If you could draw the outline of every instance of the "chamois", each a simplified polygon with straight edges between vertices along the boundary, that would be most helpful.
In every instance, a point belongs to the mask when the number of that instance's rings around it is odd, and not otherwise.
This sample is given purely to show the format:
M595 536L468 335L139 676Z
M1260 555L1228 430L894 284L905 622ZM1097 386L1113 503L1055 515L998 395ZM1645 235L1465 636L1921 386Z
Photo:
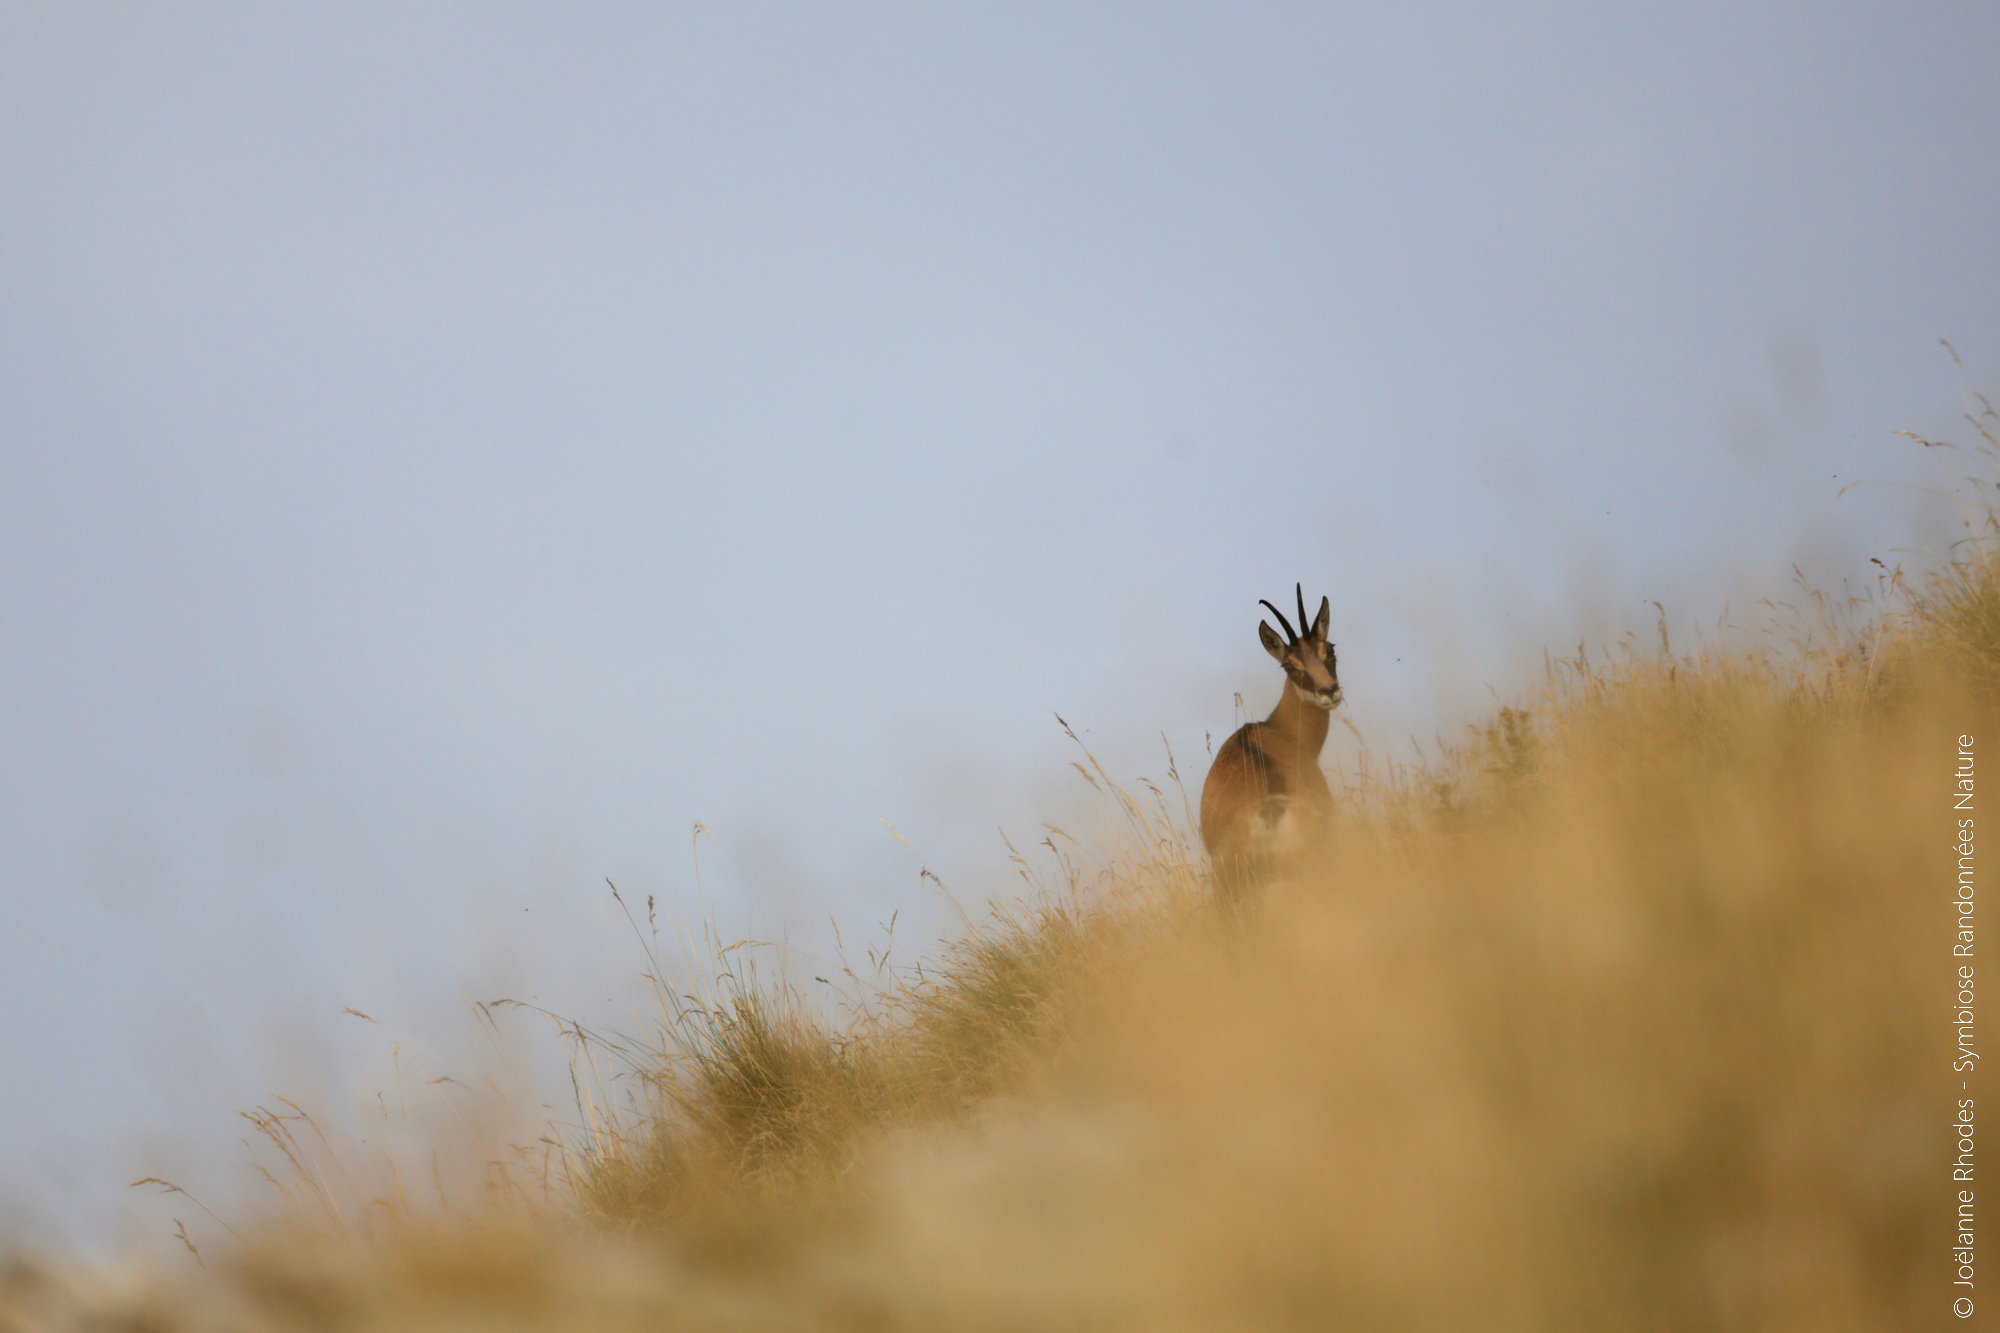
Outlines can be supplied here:
M1287 681L1281 699L1266 719L1241 726L1218 750L1203 786L1200 813L1201 835L1211 857L1218 892L1229 898L1297 862L1322 841L1334 799L1317 761L1329 729L1330 711L1342 702L1334 645L1327 639L1330 604L1324 596L1317 615L1308 626L1301 584L1296 586L1300 634L1274 605L1260 599L1285 629L1284 641L1266 621L1259 624L1260 642L1285 670Z

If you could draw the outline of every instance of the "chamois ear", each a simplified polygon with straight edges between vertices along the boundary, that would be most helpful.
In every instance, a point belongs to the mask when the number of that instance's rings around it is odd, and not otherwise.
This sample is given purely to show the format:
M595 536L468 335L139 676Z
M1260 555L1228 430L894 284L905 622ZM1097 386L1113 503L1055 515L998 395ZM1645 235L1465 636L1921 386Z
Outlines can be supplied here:
M1321 605L1310 629L1310 636L1323 641L1327 638L1329 627L1330 604L1328 598L1323 596Z
M1259 639L1269 654L1280 661L1284 661L1285 645L1275 630L1267 622L1259 621Z

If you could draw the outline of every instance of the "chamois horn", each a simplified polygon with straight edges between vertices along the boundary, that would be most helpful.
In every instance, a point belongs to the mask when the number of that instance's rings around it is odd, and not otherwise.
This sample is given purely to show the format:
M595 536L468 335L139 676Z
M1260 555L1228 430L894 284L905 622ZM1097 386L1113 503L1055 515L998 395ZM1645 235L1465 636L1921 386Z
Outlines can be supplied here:
M1299 640L1299 636L1295 634L1290 623L1279 609L1267 600L1260 599L1259 604L1268 608L1279 621L1286 634L1288 644L1296 644Z

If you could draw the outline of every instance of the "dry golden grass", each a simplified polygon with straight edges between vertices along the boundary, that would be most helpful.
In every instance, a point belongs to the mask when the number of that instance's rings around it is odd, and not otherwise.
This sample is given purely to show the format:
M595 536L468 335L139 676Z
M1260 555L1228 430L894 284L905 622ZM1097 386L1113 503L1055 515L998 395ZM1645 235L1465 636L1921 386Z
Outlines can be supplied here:
M585 1119L545 1178L555 1201L446 1220L407 1209L368 1238L296 1230L216 1256L198 1281L118 1288L20 1266L0 1286L0 1329L873 1329L1844 1330L1933 1327L1947 1305L1951 1075L1951 778L1959 735L2000 736L2000 564L1972 551L1933 580L1782 648L1639 652L1555 664L1545 692L1422 769L1353 780L1335 849L1318 871L1226 914L1213 905L1175 800L1131 797L1088 771L1131 819L1125 853L1089 874L1051 841L1054 883L1013 914L998 916L832 1025L787 986L760 981L746 950L722 955L718 989L694 1000L661 991L662 1021L634 1112L597 1076L580 1080Z

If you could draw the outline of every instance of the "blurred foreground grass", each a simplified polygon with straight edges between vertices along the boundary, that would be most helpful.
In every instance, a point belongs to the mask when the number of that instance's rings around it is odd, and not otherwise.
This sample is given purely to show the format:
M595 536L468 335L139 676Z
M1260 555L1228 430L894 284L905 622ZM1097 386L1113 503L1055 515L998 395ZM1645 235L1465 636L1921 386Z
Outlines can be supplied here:
M2000 567L1980 547L1913 592L1889 580L1867 606L1818 607L1813 631L1772 646L1602 653L1552 667L1545 693L1424 768L1351 778L1334 853L1310 880L1276 885L1240 913L1218 912L1174 799L1104 789L1132 818L1125 854L1088 871L1063 858L1043 895L978 927L833 1025L787 985L760 980L746 950L721 954L717 988L695 999L666 991L636 1110L581 1080L585 1124L558 1146L539 1201L512 1193L470 1217L440 1218L399 1203L367 1234L296 1223L232 1245L195 1278L109 1281L18 1262L0 1283L0 1329L1812 1329L1928 1328L1949 1304L1952 932L1952 782L1961 733L1991 746L2000 705Z

